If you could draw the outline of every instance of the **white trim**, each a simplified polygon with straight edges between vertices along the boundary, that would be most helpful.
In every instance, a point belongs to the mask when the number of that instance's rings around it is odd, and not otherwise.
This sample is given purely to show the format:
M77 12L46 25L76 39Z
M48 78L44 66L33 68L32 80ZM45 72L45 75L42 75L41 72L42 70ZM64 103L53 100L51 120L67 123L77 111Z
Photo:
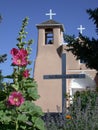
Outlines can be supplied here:
M74 72L75 73L76 72L84 74L88 76L93 80L94 80L94 76L93 78L92 75L87 73L88 72L96 72L96 70L67 70L67 72Z
M92 69L94 70L88 69L83 70L85 69L81 70L67 70L67 72L83 72L81 73L88 71L95 71L96 73L96 70Z

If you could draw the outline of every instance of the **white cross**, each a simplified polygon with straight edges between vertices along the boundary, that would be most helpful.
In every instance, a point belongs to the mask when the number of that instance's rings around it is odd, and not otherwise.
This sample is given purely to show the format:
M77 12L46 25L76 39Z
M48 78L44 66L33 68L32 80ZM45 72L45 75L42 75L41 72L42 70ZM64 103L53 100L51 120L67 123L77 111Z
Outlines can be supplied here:
M79 28L76 29L80 30L81 35L82 33L82 31L86 28L81 27L83 26L81 24Z
M52 9L51 8L49 13L47 13L45 14L50 16L50 19L52 19L52 16L55 15L56 15L56 13L52 13Z

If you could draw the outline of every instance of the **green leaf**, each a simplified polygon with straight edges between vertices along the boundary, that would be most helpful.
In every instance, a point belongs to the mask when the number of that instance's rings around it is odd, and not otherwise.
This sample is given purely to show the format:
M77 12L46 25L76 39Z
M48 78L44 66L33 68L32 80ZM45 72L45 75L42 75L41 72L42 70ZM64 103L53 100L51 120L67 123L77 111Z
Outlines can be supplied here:
M2 101L6 99L6 93L4 91L0 91L0 101Z
M43 116L43 113L41 107L38 106L33 103L34 102L28 101L24 101L26 102L17 109L21 112L27 113L25 114L30 115L34 116L33 115L39 116Z
M27 88L28 87L37 87L37 83L29 78L30 79L25 79L27 80L23 79L23 86Z
M19 127L23 129L21 130L26 130L26 126L22 125Z
M38 93L37 88L33 87L35 88L28 88L27 92L29 97L32 97L33 100L37 100L39 97Z
M6 112L6 111L1 110L0 113L0 122L2 122L9 123L11 120L11 115L8 115Z
M2 110L6 108L6 106L4 102L2 101L0 101L0 110Z
M34 122L34 127L35 127L40 130L45 130L44 121L40 118L38 118L32 117L32 121Z
M19 114L17 118L18 121L24 122L28 121L28 117L24 114Z
M16 90L18 91L19 87L19 84L11 84L11 87Z

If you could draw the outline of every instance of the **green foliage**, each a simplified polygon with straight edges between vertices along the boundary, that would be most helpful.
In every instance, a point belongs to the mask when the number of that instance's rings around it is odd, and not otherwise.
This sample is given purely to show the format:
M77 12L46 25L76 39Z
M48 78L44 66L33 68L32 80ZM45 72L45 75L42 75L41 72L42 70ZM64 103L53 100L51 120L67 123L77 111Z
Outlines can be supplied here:
M2 88L2 83L3 79L2 72L0 69L0 91Z
M87 12L90 16L89 19L92 19L94 23L96 26L96 31L98 35L98 8L97 8L93 10L92 9L88 9Z
M5 130L45 130L44 123L44 122L42 119L43 113L41 108L35 104L35 102L39 97L37 89L37 84L34 79L30 77L30 74L27 74L27 77L23 76L23 72L26 70L30 71L32 69L27 69L28 65L32 62L29 59L29 55L31 52L31 50L32 40L27 41L29 42L24 41L26 37L27 33L26 31L25 33L25 29L28 23L28 19L27 17L23 20L22 27L19 33L19 37L17 39L18 41L17 46L19 50L24 49L22 50L26 50L28 54L27 57L28 63L29 64L21 66L13 64L12 65L13 69L13 73L10 75L4 77L7 78L12 79L12 82L8 83L7 82L3 82L3 89L0 90L0 129ZM12 92L20 92L22 95L24 99L24 100L23 104L20 104L20 106L9 104L8 98L10 97ZM13 101L16 102L19 100L15 97ZM19 61L20 63L20 59L18 59ZM15 51L14 55L16 53ZM14 58L16 58L15 56Z
M79 105L77 104L78 102L81 108L81 110L86 109L86 106L87 108L89 104L91 108L92 106L92 108L98 103L96 102L98 99L98 92L89 90L84 90L86 91L80 91L82 92L77 91L74 96L72 105L74 108L74 105Z
M48 113L48 114L44 120L45 120L45 125L46 123L47 130L53 130L51 129L56 130L98 130L98 92L94 91L86 90L87 91L76 92L73 98L73 100L71 100L72 103L69 107L65 108L65 120L64 118L64 114L63 117L61 113L59 113L54 115L50 113Z
M80 34L79 33L79 38L75 38L75 36L64 35L64 40L68 43L67 46L66 50L72 52L73 54L76 58L78 60L80 59L84 61L86 66L91 69L94 69L98 71L98 39L93 38L91 39L87 37ZM97 8L94 10L88 9L87 12L90 16L90 19L93 19L94 23L96 26L96 31L98 34L98 8Z
M0 23L2 20L2 16L0 14Z
M7 61L7 54L2 54L4 55L0 55L0 63L3 63L6 59Z

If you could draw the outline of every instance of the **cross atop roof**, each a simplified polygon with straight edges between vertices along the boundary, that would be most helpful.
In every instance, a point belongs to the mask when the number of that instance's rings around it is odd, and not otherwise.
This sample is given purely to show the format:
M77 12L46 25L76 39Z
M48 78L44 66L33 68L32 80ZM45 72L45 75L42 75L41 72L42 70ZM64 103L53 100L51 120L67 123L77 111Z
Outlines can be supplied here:
M55 15L56 15L56 13L52 13L52 9L51 8L49 13L47 13L45 14L50 16L50 19L52 19L52 16Z
M81 24L79 28L76 29L79 30L82 35L82 31L86 28L81 27L83 26Z

